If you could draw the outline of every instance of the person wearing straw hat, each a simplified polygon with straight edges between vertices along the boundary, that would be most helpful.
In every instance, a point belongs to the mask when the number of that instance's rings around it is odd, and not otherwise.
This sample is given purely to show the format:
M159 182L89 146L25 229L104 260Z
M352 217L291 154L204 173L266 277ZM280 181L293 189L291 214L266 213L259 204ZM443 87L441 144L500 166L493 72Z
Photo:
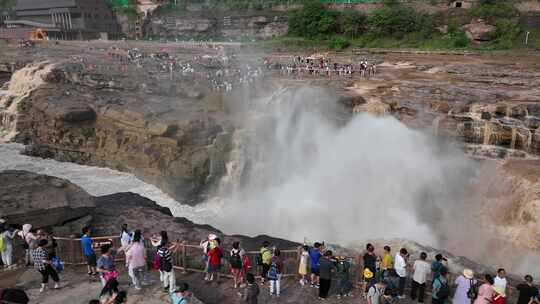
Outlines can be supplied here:
M477 280L474 279L474 274L473 270L469 269L464 269L462 273L455 281L456 289L452 303L455 304L469 304L474 301L477 294Z

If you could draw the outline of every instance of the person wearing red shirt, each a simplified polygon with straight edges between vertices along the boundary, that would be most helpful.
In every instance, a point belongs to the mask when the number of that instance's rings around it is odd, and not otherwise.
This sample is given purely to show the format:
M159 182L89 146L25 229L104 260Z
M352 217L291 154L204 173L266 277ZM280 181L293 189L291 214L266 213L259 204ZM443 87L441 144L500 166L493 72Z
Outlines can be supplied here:
M220 245L220 240L221 239L217 238L213 241L211 241L210 245L210 249L208 253L209 261L209 271L208 271L210 276L209 281L213 281L214 275L215 273L218 281L219 279L219 273L221 269L221 262L223 255L223 250Z

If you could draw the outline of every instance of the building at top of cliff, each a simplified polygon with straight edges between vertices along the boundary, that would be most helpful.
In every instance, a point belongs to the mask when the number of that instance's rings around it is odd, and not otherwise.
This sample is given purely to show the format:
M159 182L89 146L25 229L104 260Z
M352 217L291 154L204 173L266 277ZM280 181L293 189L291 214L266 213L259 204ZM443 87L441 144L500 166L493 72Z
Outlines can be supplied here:
M17 29L18 32L33 31L40 29L48 33L49 37L61 39L86 39L99 38L103 33L112 34L116 34L119 29L114 12L108 5L105 0L18 0L14 9L15 13L15 19L4 21L5 25L10 29Z

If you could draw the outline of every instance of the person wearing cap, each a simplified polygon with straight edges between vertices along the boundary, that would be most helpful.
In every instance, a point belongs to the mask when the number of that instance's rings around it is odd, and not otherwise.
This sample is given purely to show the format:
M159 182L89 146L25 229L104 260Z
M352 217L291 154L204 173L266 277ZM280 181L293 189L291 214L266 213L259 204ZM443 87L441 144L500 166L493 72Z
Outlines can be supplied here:
M5 268L6 267L10 269L14 266L12 258L13 250L13 239L19 230L13 230L9 229L6 225L6 221L4 219L0 219L0 238L2 238L3 246L0 250L1 258Z
M517 304L529 304L530 302L534 302L535 300L539 295L539 290L533 283L533 277L530 275L526 275L524 278L525 283L518 284L516 288L519 292L519 296L518 299Z
M474 278L474 272L470 269L464 269L462 274L455 280L456 290L453 299L452 304L470 304L472 299L468 295L470 289L475 286L478 282Z

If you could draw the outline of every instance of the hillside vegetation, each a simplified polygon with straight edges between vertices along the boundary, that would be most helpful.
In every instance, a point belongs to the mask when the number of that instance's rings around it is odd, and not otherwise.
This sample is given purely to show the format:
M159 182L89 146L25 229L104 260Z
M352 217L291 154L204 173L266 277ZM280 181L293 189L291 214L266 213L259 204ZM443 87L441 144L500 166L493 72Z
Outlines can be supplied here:
M385 0L385 5L368 15L356 10L339 11L326 8L322 2L314 1L307 3L300 9L294 10L289 13L289 35L264 43L266 47L274 48L286 46L290 48L322 47L330 49L343 49L347 47L396 48L446 49L503 49L524 48L524 38L527 31L531 31L530 36L537 39L531 39L529 47L540 48L539 30L521 28L517 22L519 15L511 0L483 0L480 4L460 16L421 13L409 6L398 0ZM497 27L490 42L476 43L470 41L462 27L466 23L480 18ZM440 30L444 26L446 31Z

